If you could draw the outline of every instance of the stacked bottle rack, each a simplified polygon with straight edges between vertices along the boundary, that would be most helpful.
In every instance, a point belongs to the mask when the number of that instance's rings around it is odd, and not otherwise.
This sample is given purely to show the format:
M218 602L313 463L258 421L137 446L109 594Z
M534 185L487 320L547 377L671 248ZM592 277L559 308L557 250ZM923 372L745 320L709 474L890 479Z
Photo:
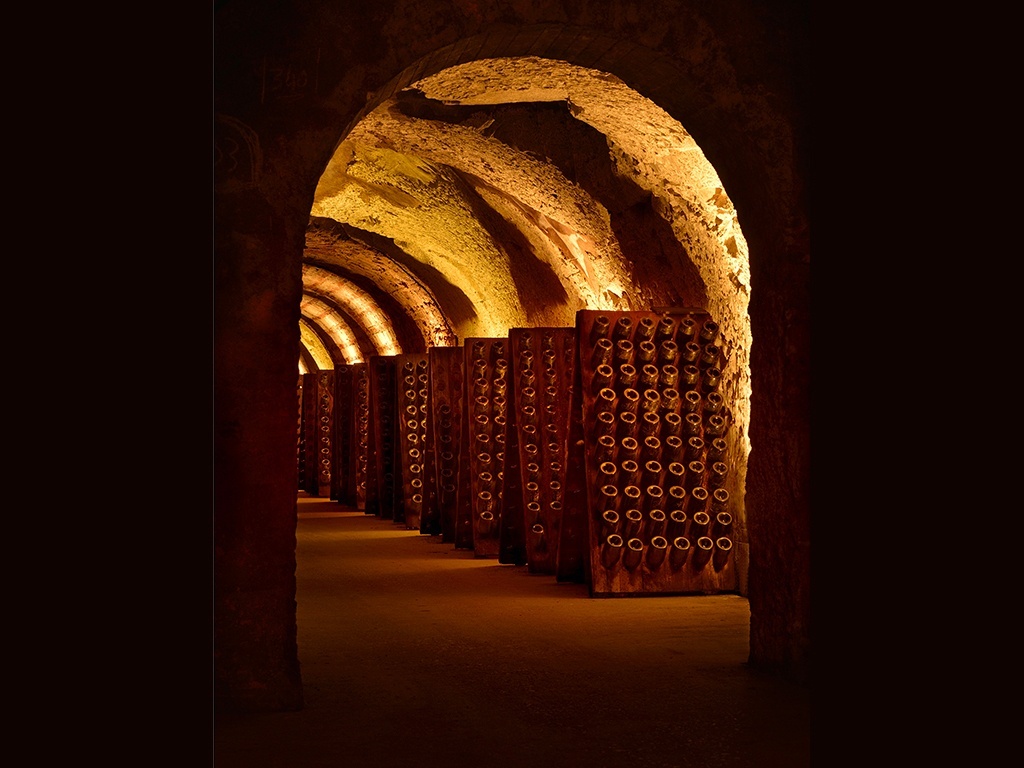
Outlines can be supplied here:
M718 390L722 363L717 324L703 311L689 310L667 313L582 310L577 313L580 373L579 390L582 412L589 521L588 583L593 596L663 593L713 593L737 588L732 555L732 517L725 482L729 472L724 435L730 415Z
M435 460L436 503L426 510L420 532L433 535L441 535L443 542L454 543L456 539L456 526L459 514L459 460L462 450L462 436L464 388L464 351L461 346L432 347L428 350L429 388L430 407L428 417L431 422L430 434Z
M330 498L350 507L356 507L356 478L357 454L356 415L355 372L352 365L340 364L334 367L334 403L331 484Z
M466 421L464 462L460 468L469 503L465 506L470 516L468 539L476 557L497 557L499 547L499 523L502 513L509 365L507 355L507 339L472 337L465 339L467 402L470 407Z
M354 476L355 482L355 505L357 509L366 509L370 427L369 412L369 388L368 367L366 363L357 363L350 366L353 370L355 396L353 401L356 412L355 421L355 439L354 458L356 463Z
M366 512L388 520L394 520L398 487L396 475L397 419L397 361L395 356L372 355L368 361L370 426L372 433L367 474L368 495Z
M428 492L427 451L427 422L429 379L427 354L401 354L396 356L396 363L400 378L398 384L398 433L396 443L396 471L400 477L400 490L394 513L395 523L404 523L407 528L419 530Z
M509 338L512 361L512 415L509 428L515 432L515 442L518 453L520 501L514 517L507 522L509 543L522 541L526 563L531 573L556 574L562 515L566 499L565 491L571 392L575 368L576 345L575 328L538 327L510 329ZM511 547L509 557L514 560L523 556Z

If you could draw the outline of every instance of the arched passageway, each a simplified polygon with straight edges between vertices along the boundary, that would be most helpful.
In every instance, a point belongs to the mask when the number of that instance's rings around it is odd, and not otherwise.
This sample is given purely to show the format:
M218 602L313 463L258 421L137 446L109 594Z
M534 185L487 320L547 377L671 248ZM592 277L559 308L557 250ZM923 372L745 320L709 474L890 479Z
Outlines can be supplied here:
M217 473L218 691L223 701L246 707L290 707L302 699L294 655L294 546L287 531L294 528L294 453L285 449L293 436L295 363L321 366L320 347L337 360L378 350L384 336L405 349L421 349L455 337L499 334L514 326L565 325L576 309L700 305L720 319L730 346L728 387L741 408L738 439L754 447L745 483L750 532L751 661L802 675L808 658L806 450L806 369L791 364L806 350L806 218L795 146L800 123L784 68L752 66L779 52L746 3L738 3L730 20L703 17L685 6L667 28L681 37L646 46L631 41L624 28L655 29L651 10L620 2L623 13L583 25L521 22L508 28L454 7L462 33L448 43L422 35L404 49L394 45L416 16L364 28L337 11L323 8L316 33L288 18L287 49L264 57L299 64L314 48L319 55L316 90L277 100L245 92L237 67L219 64L218 144L230 138L243 159L218 175ZM229 2L217 22L228 52L255 59L265 33L239 18ZM353 45L373 66L365 69L323 60L330 33L366 40L373 28L380 57ZM260 636L251 635L244 618L259 612Z

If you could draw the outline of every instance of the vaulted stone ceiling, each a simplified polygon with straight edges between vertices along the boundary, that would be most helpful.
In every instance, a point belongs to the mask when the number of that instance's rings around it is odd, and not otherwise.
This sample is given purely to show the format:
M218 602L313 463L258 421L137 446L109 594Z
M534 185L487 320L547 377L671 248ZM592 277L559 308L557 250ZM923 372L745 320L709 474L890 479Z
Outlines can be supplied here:
M463 338L505 336L512 327L573 326L578 309L639 310L688 307L708 310L720 325L722 346L729 361L723 377L745 400L749 342L747 252L735 211L714 169L679 122L610 74L557 61L529 57L481 60L455 66L413 83L368 111L341 140L318 185L306 238L301 366L322 368L325 349L335 364L360 362L372 355L422 351L434 345L458 345Z

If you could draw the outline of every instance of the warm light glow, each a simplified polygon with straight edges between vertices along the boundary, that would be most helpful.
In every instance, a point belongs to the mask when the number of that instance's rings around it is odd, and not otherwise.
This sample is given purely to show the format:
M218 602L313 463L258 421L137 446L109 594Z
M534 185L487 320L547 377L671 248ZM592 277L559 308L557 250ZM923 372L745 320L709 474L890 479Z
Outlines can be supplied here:
M314 323L326 333L338 347L346 363L359 363L365 361L357 343L355 335L351 328L337 313L334 309L319 299L304 295L301 304L301 312L303 317ZM328 367L333 369L333 364Z
M449 169L409 158L397 153L346 140L326 170L317 189L312 215L332 218L392 239L396 245L459 288L476 312L465 320L460 336L491 337L506 334L508 328L524 325L526 319L515 283L511 277L508 255L497 247L465 196L465 185Z
M300 318L299 326L300 334L300 342L309 353L319 370L330 370L334 368L332 357L320 337L304 318ZM306 366L300 355L300 371L305 372L311 372L303 370Z
M371 280L379 290L389 295L418 326L426 347L439 346L458 346L457 337L435 296L419 277L404 265L357 240L337 241L331 232L320 230L314 223L307 229L305 258L313 262L324 261L324 270L330 272L330 264L342 264L346 272Z
M310 265L303 265L303 289L309 294L318 294L328 298L344 310L348 316L358 320L362 328L370 339L379 355L394 355L403 353L389 318L369 294L351 283L326 270ZM351 333L349 326L344 327Z

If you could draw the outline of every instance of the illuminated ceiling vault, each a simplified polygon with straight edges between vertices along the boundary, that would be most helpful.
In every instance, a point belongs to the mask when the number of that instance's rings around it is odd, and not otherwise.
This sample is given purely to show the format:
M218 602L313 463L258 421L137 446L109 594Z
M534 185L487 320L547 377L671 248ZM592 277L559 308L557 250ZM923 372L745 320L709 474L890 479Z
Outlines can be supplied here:
M371 355L422 351L436 345L456 345L468 337L504 337L513 327L572 326L578 309L649 310L664 307L705 308L721 326L721 343L728 360L723 376L743 403L748 399L748 257L736 213L713 167L680 123L611 74L551 60L526 58L480 60L452 67L411 84L366 114L340 142L316 189L304 255L300 368L306 370L363 361Z

